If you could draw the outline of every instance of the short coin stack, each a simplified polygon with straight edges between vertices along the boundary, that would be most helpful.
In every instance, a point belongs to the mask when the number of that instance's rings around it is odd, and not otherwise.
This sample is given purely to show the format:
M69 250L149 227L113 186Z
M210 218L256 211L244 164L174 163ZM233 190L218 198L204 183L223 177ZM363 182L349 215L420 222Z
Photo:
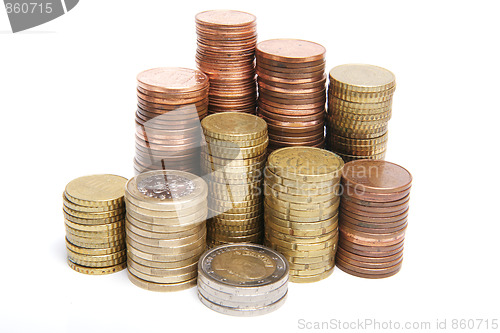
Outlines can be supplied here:
M200 13L196 15L197 47L196 61L199 69L210 77L210 89L209 96L210 100L209 113L235 111L255 114L256 92L254 56L257 37L256 28L256 19L254 15L248 13L231 10L213 10Z
M372 160L359 160L346 163L342 176L343 192L341 201L340 220L340 240L336 260L338 267L349 274L366 278L382 278L391 276L397 273L401 268L403 257L403 245L407 223L409 204L409 196L412 179L411 174L405 169L391 162Z
M255 115L233 112L227 112L208 116L201 123L206 142L202 156L202 170L208 182L209 190L209 207L208 234L207 239L209 246L223 245L228 243L243 242L261 243L263 234L262 208L262 191L263 169L265 165L266 149L268 144L267 127L265 121Z
M138 106L136 114L136 156L134 162L134 167L137 174L146 171L168 169L181 170L198 174L201 137L200 120L208 113L208 77L200 71L183 68L156 68L141 72L137 77L138 86L137 88Z
M324 72L325 64L325 48L318 44L308 41L292 39L274 39L258 43L256 50L257 67L259 94L258 113L269 125L269 151L283 147L298 146L324 147L324 140L325 105L326 99L325 85L326 79Z
M285 302L288 290L288 264L285 258L275 251L260 245L250 244L234 244L220 246L208 251L199 260L198 295L203 304L215 311L225 314L237 316L255 316L269 313L277 309Z
M129 278L131 282L142 288L155 291L174 291L189 288L196 285L197 270L197 263L200 256L206 249L206 228L205 221L207 213L207 186L204 180L192 174L180 171L169 170L145 172L127 182L125 197L127 208L127 229L126 227Z
M383 160L385 156L388 135L387 131L392 109L392 99L395 89L395 77L393 73L381 67L361 64L349 64L335 67L330 72L330 78L327 123L327 144L330 149L343 157L346 162L358 159L372 159Z
M124 195L126 179L122 177L113 175L93 175L78 178L70 182L66 187L63 197L64 206L63 206L66 230L66 241L69 266L76 271L87 274L107 274L119 271L126 267L125 222L125 214Z
M269 155L265 175L265 184L264 188L265 198L265 240L267 245L283 254L290 264L290 282L311 282L318 281L327 277L331 274L335 265L334 261L338 238L338 209L340 201L339 195L340 179L343 163L342 159L333 153L322 149L310 147L290 147L277 150Z

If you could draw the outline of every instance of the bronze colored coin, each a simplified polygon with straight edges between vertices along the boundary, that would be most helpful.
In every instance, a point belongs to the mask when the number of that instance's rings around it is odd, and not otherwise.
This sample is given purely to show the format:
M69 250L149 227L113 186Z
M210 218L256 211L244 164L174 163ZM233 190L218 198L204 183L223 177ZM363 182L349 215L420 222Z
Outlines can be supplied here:
M196 19L196 23L205 26L216 28L227 28L246 27L255 25L256 17L253 15L245 12L232 10L211 10L198 13L195 18Z
M272 121L285 122L289 122L293 123L302 122L307 123L309 122L320 121L324 122L325 116L324 110L315 114L307 115L297 115L299 116L291 115L283 115L278 113L270 112L262 108L259 108L259 114L265 118L269 119Z
M263 78L269 80L269 82L275 82L290 83L294 80L307 80L302 83L309 82L322 81L324 78L324 70L322 69L313 72L301 70L302 71L289 72L285 73L272 70L261 66L256 66L256 72L258 76ZM283 78L286 81L282 81Z
M409 193L407 196L401 199L395 201L377 202L371 201L361 200L351 197L347 195L343 195L342 199L351 202L355 204L364 206L369 207L375 207L379 208L392 207L398 206L403 204L407 204L409 201Z
M341 257L337 256L336 259L337 266L342 269L343 268L347 269L351 272L355 272L359 274L368 275L375 278L384 277L388 274L392 274L393 275L400 271L403 260L402 259L394 265L389 267L383 268L368 268L362 267L355 265L350 262L344 261Z
M406 190L411 186L412 178L411 174L404 168L396 164L386 161L364 160L354 161L346 164L343 173L344 182L348 185L353 186L360 186L364 187L366 191L377 193L387 193L402 192Z
M204 116L208 111L208 102L204 107L197 110L193 110L192 114L181 114L174 111L170 111L165 113L150 112L143 109L141 105L139 105L137 110L137 114L142 116L145 119L149 119L148 122L154 123L156 125L160 124L172 127L177 127L173 125L178 125L179 122L185 126L179 129L173 129L177 131L184 130L187 128L199 127L199 118Z
M330 86L329 93L339 98L349 101L357 103L377 103L391 100L395 91L395 87L391 88L388 90L381 92L360 92L350 91L348 92L344 90L334 86Z
M347 258L353 260L357 262L373 264L380 263L387 263L399 260L403 257L403 249L396 253L395 254L383 257L375 257L359 255L348 251L342 247L340 245L337 250L337 255L341 255L343 258ZM350 262L349 261L344 259L344 261Z
M297 110L297 112L303 112L303 114L307 114L316 113L320 109L325 109L325 104L324 99L303 104L297 103L283 104L281 100L276 101L263 96L259 96L259 102L272 107L281 109L292 110Z
M282 105L282 107L277 107L266 104L269 101L260 99L258 104L259 110L263 110L269 113L278 115L298 117L305 116L317 115L319 112L324 114L325 110L323 104L316 108L294 109L292 105L290 109L286 108L288 106Z
M365 226L361 226L358 224L351 223L345 219L341 215L340 220L341 225L349 228L353 230L362 232L366 233L377 234L385 234L397 232L407 227L407 221L406 219L400 222L399 226L386 226L376 225L381 227Z
M269 147L267 148L274 148L274 150L285 147L301 146L318 147L322 148L324 145L324 138L320 138L320 139L310 141L298 142L285 142L279 141L269 140Z
M409 208L408 203L396 207L374 208L370 209L369 207L358 205L350 202L346 200L343 200L341 205L343 209L347 210L355 214L363 216L373 217L390 216L388 217L399 215L406 211Z
M292 127L284 127L280 125L276 125L273 123L268 123L269 132L275 134L273 135L285 134L288 136L305 136L310 134L314 134L323 129L325 124L321 123L312 126Z
M396 232L385 234L378 234L368 233L357 231L340 224L339 226L339 230L342 237L351 242L362 245L373 246L377 246L392 245L396 244L400 242L404 239L405 235L406 228Z
M208 85L196 91L178 93L176 92L160 92L147 90L140 86L137 87L138 92L142 94L147 96L152 97L163 99L186 99L197 98L200 100L206 99L208 96Z
M200 71L183 68L156 68L140 72L137 77L138 85L144 89L155 92L179 92L177 93L197 91L202 89L208 86L208 77Z
M370 246L362 245L351 242L347 240L342 237L340 237L339 241L339 245L348 251L359 255L363 255L373 257L382 257L386 256L393 255L402 251L404 247L404 240L398 243L392 245L378 246Z
M310 62L306 62L294 63L286 61L278 61L272 60L262 57L258 54L256 54L256 61L258 65L263 65L267 67L277 68L281 68L293 70L307 70L309 68L325 64L325 60L323 59L318 60Z
M323 60L326 51L324 47L316 43L308 41L295 39L272 39L258 43L256 49L256 54L258 57L277 61L296 63L312 62L314 61Z
M268 118L262 115L260 116L269 124L267 125L271 124L275 126L280 126L288 128L293 128L314 127L324 125L324 119L325 118L321 117L318 119L311 121L288 122L279 121Z
M350 226L347 224L358 226L364 228L374 229L374 232L379 232L383 230L398 229L407 222L407 218L404 218L398 221L393 222L379 223L375 223L356 219L348 216L344 214L342 208L340 211L340 219L342 223L348 223L345 225Z
M329 73L331 85L347 92L361 92L365 93L376 92L381 92L389 90L395 86L395 77L393 73L386 69L377 66L362 64L347 64L334 67Z
M257 77L257 81L258 85L264 84L270 87L270 89L276 88L274 89L292 90L290 91L309 89L321 90L325 88L326 75L321 80L304 83L300 83L289 81L291 82L283 82L269 81L262 77Z
M184 116L192 118L197 114L200 116L205 113L209 100L207 96L203 99L195 103L177 104L172 105L164 104L153 105L150 103L146 103L139 99L137 105L142 111L146 111L154 115L155 118L159 117L168 119L175 116L177 117Z
M356 219L362 221L382 224L385 223L391 223L399 221L404 219L407 218L409 209L408 208L401 213L397 215L389 216L384 215L380 216L376 216L374 217L372 216L360 215L348 210L344 209L342 210L342 214L354 219Z
M361 200L368 201L383 202L394 201L399 200L409 195L411 189L409 188L401 192L384 193L380 192L374 193L376 192L368 192L363 185L356 185L356 187L353 187L344 183L343 182L344 195L355 198Z
M294 137L274 135L269 135L269 138L270 142L282 143L283 144L291 143L314 142L324 139L323 135L324 134L320 132L311 136Z
M398 273L401 267L401 266L396 270L392 272L383 273L379 274L375 274L369 273L371 274L357 272L359 271L352 270L341 264L337 263L337 267L341 270L348 274L359 277L363 278L372 279L377 279L390 277Z
M257 67L260 68L270 71L287 74L302 73L309 73L313 72L324 71L325 69L325 64L324 62L317 65L310 66L299 68L301 69L295 68L289 68L282 66L274 66L262 61L258 61L263 58L258 57L257 60Z

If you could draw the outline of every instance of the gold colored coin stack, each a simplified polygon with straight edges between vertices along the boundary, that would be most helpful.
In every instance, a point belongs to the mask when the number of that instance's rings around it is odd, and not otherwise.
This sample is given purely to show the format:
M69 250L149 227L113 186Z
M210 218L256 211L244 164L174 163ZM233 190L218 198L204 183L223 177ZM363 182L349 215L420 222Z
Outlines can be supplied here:
M243 12L231 10L212 10L196 14L197 47L196 61L199 69L210 78L210 86L209 97L210 101L209 112L213 113L235 111L255 114L256 100L256 90L254 56L257 37L256 28L256 19L254 15Z
M99 275L113 273L126 268L125 221L124 189L127 179L113 175L92 175L78 178L67 184L63 197L63 208L66 230L66 241L69 266L76 271L82 273Z
M339 194L341 173L344 163L340 157L333 153L322 149L310 147L289 147L276 150L269 155L265 172L264 199L265 215L265 244L283 254L290 263L290 282L311 282L318 281L327 277L333 272L338 239L338 209L340 201Z
M384 160L388 136L388 122L391 118L392 100L395 89L395 77L393 73L381 67L361 64L349 64L335 67L330 72L330 78L327 123L327 144L329 149L340 155L346 162L359 159L369 159Z
M268 140L266 122L257 116L238 112L227 112L207 116L201 124L205 136L206 146L202 158L202 170L208 182L209 190L209 207L208 234L207 239L210 247L231 243L247 242L258 243L262 242L263 230L262 215L263 211L262 202L262 184Z
M324 147L324 134L326 94L325 87L326 78L324 73L325 63L325 48L319 44L307 41L294 39L274 39L257 43L256 54L259 93L258 114L268 123L269 131L269 151L284 147L301 146Z
M203 179L192 174L180 171L168 170L160 170L143 173L129 180L126 186L125 199L127 207L126 232L129 280L136 285L147 290L158 291L174 291L186 289L196 285L197 269L197 261L206 248L207 185Z
M183 68L156 68L141 72L137 77L138 86L137 88L138 106L136 114L136 156L134 160L134 167L137 174L146 171L168 169L180 170L199 174L199 157L202 137L199 122L208 113L208 77L200 71Z

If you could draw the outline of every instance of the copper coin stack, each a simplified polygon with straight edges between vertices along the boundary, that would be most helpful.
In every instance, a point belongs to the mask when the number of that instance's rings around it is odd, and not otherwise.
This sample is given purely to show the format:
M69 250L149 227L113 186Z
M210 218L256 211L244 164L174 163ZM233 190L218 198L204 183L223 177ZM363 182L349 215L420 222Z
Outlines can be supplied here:
M395 89L395 77L393 73L383 68L371 65L359 64L348 64L335 67L329 73L330 78L327 123L327 147L343 157L346 162L359 159L371 159L384 160L388 136L388 122L391 118L392 106L392 99Z
M207 185L204 180L197 176L190 173L173 170L157 170L143 173L129 180L126 185L125 200L127 208L126 231L128 271L130 281L141 288L154 291L177 291L195 286L197 281L197 261L206 248Z
M266 149L268 144L267 127L265 121L254 115L235 112L227 112L207 116L201 123L206 141L205 151L201 159L202 170L208 183L209 189L209 218L207 222L207 241L209 246L214 246L242 242L261 243L263 234L262 180L266 157Z
M258 106L258 115L265 119L269 128L269 151L284 147L299 146L324 147L324 139L325 104L326 100L325 86L326 78L324 73L325 63L325 48L319 44L307 41L294 39L274 39L258 43L256 50L259 95Z
M208 76L197 70L182 68L156 68L141 72L137 77L138 86L137 88L138 106L136 114L136 156L134 160L134 168L137 174L147 171L171 169L184 171L199 174L199 158L202 139L200 121L208 112Z
M243 12L231 10L213 10L200 13L196 15L197 46L196 61L199 69L210 78L209 101L209 113L230 112L242 112L255 114L256 100L256 90L254 56L257 37L256 28L256 19L254 15Z
M393 163L377 160L356 160L345 164L342 176L343 194L341 200L341 204L339 224L340 232L339 247L336 258L337 266L347 273L364 278L382 278L394 275L401 269L403 258L403 246L408 217L409 199L412 177L410 173L402 167Z
M266 245L276 250L285 256L290 265L290 282L313 282L321 280L331 275L335 265L335 255L339 236L338 227L338 209L340 202L339 194L341 173L344 163L340 157L333 153L326 150L312 147L289 147L275 150L269 155L265 172L264 199L265 215L265 239Z

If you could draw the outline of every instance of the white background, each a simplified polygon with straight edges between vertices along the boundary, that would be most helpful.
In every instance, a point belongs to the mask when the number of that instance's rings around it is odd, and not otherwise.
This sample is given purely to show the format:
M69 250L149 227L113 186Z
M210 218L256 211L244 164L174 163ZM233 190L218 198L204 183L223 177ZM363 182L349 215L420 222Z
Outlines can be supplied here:
M419 1L412 4L404 1L101 1L82 0L72 11L56 20L23 33L12 34L4 9L0 9L0 108L2 117L1 198L0 332L109 332L113 331L170 332L185 330L232 332L299 331L299 320L314 321L373 319L380 320L430 322L447 319L450 332L452 319L500 319L499 264L498 152L500 67L498 3L483 1ZM405 247L405 261L402 271L392 278L371 281L350 276L337 269L330 278L314 284L290 284L288 301L278 312L257 318L235 318L214 313L197 300L196 289L166 294L145 291L129 283L125 271L110 276L87 276L74 272L66 265L61 195L67 182L84 174L107 173L133 177L135 77L141 70L161 66L193 67L196 44L194 16L198 11L222 8L245 10L257 15L259 39L286 37L307 39L323 44L327 50L328 68L345 63L370 63L391 69L397 77L387 159L408 168L414 175L409 224Z

